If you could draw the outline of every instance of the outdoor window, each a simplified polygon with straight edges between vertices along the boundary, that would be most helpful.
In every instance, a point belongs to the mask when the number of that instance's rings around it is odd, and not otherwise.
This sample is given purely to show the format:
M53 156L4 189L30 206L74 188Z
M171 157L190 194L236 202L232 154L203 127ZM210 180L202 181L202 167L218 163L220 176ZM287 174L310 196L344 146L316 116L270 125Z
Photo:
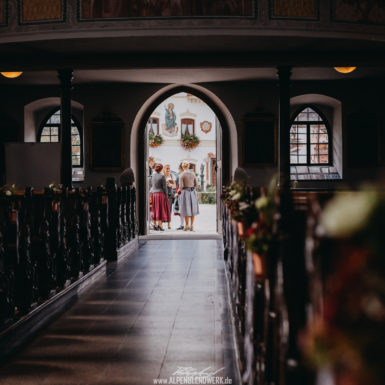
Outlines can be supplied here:
M188 135L194 135L195 133L195 123L193 119L181 119L181 134L182 136L187 134Z
M147 125L148 133L153 135L154 136L159 135L159 119L155 117L150 117L147 123Z
M60 136L61 114L59 109L49 116L47 120L42 125L38 139L41 142L60 142ZM72 117L71 122L71 132L72 154L72 167L82 167L82 142L80 132L81 132L80 127Z
M328 165L331 163L330 154L330 138L327 121L312 107L307 107L300 110L293 121L290 130L290 163L293 165Z

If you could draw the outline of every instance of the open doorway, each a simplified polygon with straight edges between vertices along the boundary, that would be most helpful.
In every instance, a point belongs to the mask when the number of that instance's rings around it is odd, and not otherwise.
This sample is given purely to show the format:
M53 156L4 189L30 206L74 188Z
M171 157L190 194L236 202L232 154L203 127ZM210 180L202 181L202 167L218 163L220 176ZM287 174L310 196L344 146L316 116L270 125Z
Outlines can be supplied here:
M145 136L145 168L146 172L147 234L163 236L180 234L184 236L191 234L216 234L219 228L217 203L220 193L221 179L221 127L215 112L200 98L188 92L179 92L164 99L151 113L146 123ZM195 175L197 182L196 192L199 204L199 214L195 217L194 228L193 232L182 230L184 223L178 212L179 199L174 198L178 195L177 184L179 180L180 166L183 162L188 164L190 169ZM154 160L155 164L162 164L164 173L170 182L169 189L170 222L163 223L163 231L156 230L152 218L151 185L153 170L150 166L150 159Z

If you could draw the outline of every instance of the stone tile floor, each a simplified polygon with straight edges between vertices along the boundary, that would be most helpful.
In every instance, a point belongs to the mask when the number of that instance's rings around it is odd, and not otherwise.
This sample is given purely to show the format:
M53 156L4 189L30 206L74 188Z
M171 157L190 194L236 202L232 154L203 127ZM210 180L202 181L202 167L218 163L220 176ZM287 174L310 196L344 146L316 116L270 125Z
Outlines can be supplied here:
M192 236L196 235L213 234L217 234L217 224L216 220L217 216L217 205L201 204L199 207L200 213L195 217L194 226L194 232L186 231L176 230L180 225L180 217L173 214L171 216L171 229L168 229L168 223L163 223L164 232L150 230L149 235L158 237L163 238L169 236L194 237Z
M232 332L227 301L221 240L154 240L143 242L136 253L118 264L112 264L107 267L106 275L84 292L73 307L56 320L10 361L0 368L0 385L86 385L90 384L105 385L151 385L157 379L165 379L165 385L178 367L193 368L197 371L210 367L209 372L219 372L214 376L231 379L233 384L239 384L235 375L235 363Z

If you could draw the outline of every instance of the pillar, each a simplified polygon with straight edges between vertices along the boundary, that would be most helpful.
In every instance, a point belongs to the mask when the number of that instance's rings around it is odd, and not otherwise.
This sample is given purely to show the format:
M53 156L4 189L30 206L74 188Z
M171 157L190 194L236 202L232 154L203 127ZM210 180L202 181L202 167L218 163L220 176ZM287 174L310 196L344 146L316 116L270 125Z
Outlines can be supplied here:
M72 186L72 155L71 132L71 93L73 74L72 70L67 69L58 71L58 76L60 80L61 92L61 124L60 131L61 153L61 184L66 187L71 188Z
M278 68L278 73L277 71L279 86L279 127L278 131L279 155L278 161L279 169L279 178L278 182L281 189L287 189L290 185L290 85L291 67L283 66Z

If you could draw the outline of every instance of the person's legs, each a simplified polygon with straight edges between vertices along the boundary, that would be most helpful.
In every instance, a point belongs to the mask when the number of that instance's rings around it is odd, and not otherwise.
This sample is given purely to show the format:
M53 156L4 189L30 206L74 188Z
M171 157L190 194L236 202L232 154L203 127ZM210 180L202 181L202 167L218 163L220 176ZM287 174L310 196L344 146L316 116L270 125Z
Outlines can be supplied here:
M159 230L163 231L161 230L163 230L162 225L162 221L160 220L158 220L158 224Z
M185 231L189 230L189 226L188 222L189 224L189 218L191 217L187 216L185 218L185 227L184 229Z
M168 229L171 229L171 223L172 207L172 198L169 198L169 205L170 221L168 223Z
M154 220L153 219L153 207L152 205L153 201L152 197L152 193L151 192L149 199L149 226L150 230L156 230L156 224Z
M191 223L190 230L193 231L193 226L195 217L193 216L189 217L191 218Z
M159 220L157 220L152 217L152 224L153 230L157 231L159 230L158 221Z
M179 230L183 230L184 228L184 222L185 224L184 219L184 217L180 215L180 226L176 229Z

